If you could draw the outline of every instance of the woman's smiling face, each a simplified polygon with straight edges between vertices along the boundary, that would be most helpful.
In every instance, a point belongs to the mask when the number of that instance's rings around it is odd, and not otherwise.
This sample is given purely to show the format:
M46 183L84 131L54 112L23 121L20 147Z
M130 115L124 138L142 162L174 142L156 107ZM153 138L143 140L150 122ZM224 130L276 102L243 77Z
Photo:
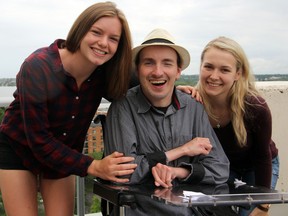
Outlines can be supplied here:
M200 80L204 90L208 96L213 96L222 95L227 97L229 91L233 85L235 81L239 79L241 73L237 71L236 62L237 64L235 57L230 53L217 48L212 47L207 50L204 54L201 64L200 73Z
M81 42L80 51L86 58L89 62L97 66L101 65L108 61L113 57L117 50L121 35L122 29L122 25L119 19L115 16L116 17L103 17L98 20L93 24L91 28L84 37Z

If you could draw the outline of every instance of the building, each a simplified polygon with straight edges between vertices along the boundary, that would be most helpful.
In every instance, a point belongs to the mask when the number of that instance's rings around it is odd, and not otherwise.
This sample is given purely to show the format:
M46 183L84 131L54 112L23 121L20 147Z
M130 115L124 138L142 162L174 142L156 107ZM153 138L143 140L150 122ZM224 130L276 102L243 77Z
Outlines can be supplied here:
M94 152L102 152L104 151L103 130L101 122L101 118L106 117L106 113L108 112L96 112L94 119L91 123L91 124L87 132L86 139L84 145L83 153L86 154L90 154ZM98 119L95 118L98 116Z

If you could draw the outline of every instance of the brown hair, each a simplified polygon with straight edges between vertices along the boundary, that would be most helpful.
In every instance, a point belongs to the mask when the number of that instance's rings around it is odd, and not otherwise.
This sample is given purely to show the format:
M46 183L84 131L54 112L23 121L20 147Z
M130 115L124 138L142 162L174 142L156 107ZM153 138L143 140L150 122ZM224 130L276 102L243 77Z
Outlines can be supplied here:
M108 1L94 4L89 7L81 13L75 21L70 30L67 37L64 45L69 51L73 53L77 51L83 38L87 33L90 29L93 24L98 20L103 17L118 17L122 25L122 29L121 36L116 53L110 60L103 65L106 75L106 79L108 98L113 99L117 99L123 97L127 91L129 84L131 75L132 57L132 44L131 35L128 23L125 16L123 12L116 8L116 4Z

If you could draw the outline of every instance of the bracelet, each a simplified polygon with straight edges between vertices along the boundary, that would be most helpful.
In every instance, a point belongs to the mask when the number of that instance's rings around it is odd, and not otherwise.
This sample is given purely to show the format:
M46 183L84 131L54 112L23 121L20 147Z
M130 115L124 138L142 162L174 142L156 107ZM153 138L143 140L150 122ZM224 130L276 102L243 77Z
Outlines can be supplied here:
M266 206L268 207L261 206L263 205L258 205L257 208L265 212L268 212L270 207L270 203L269 205Z

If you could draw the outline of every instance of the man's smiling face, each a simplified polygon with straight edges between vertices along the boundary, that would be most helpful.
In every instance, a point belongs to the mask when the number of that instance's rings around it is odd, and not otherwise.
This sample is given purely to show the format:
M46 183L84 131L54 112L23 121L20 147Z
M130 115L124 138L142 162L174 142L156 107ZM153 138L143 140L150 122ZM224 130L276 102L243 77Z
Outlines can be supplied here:
M138 75L142 90L144 94L153 106L162 107L166 107L171 103L175 82L179 78L181 73L181 69L177 66L177 54L175 50L167 46L149 46L142 49L139 54L139 64L137 68Z

